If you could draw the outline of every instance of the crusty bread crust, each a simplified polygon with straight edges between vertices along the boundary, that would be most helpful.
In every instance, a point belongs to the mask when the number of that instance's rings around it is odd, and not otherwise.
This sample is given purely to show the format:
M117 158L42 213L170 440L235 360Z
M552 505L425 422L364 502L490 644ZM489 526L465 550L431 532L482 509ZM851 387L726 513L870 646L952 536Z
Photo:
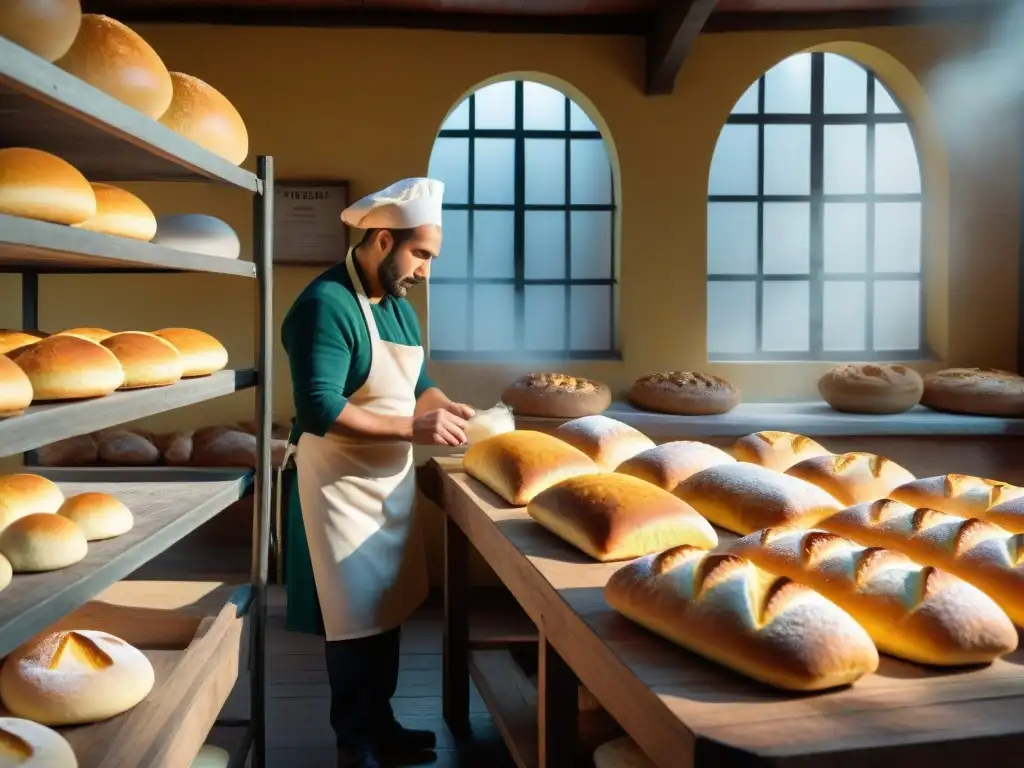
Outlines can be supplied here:
M728 412L739 404L741 396L740 391L726 380L713 375L697 372L672 371L645 375L636 379L629 392L628 399L636 407L645 410L678 415L714 415Z
M559 418L574 418L602 413L611 404L611 391L605 384L563 373L541 372L524 375L514 382L502 393L502 401L512 407L515 414L525 416Z

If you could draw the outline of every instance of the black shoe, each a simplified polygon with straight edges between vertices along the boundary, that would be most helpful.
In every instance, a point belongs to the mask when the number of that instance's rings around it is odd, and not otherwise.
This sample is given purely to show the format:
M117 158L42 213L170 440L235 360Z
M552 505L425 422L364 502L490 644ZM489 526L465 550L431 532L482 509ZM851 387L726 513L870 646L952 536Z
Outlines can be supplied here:
M337 749L337 768L383 768L382 764L380 763L369 748L363 747L339 746Z
M427 751L436 749L437 739L435 733L429 730L407 729L396 721L382 730L377 738L376 749L380 752L392 755L397 754L407 754Z

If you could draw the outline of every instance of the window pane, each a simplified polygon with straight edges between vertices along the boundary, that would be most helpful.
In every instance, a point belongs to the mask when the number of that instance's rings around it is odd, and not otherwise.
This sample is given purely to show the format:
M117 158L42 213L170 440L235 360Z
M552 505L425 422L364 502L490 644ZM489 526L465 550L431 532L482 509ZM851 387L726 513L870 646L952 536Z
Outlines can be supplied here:
M570 287L570 347L574 350L598 350L605 351L611 349L611 286L575 286Z
M764 220L764 252L763 273L768 274L804 274L809 272L810 260L810 203L765 203L763 212Z
M921 193L921 174L916 151L910 131L906 124L880 124L875 127L875 191L882 194L895 193Z
M513 285L476 284L474 288L473 311L473 349L480 351L501 351L515 348L515 294Z
M576 204L608 205L612 204L612 190L611 167L603 139L587 140L576 139L570 142L571 203Z
M810 126L769 125L765 127L764 190L765 194L810 194Z
M867 72L862 66L843 56L825 53L824 58L824 96L823 105L825 114L865 114L867 110Z
M865 271L867 263L867 206L862 203L825 203L823 207L823 264L825 273L861 273Z
M430 284L428 296L429 338L431 351L463 351L467 349L468 293L468 286L456 284L452 285Z
M527 130L565 130L565 116L566 98L561 92L545 85L535 82L523 81L523 128Z
M571 229L571 278L576 279L612 279L612 213L603 211L574 211L570 213Z
M763 286L762 329L762 349L767 352L806 352L809 348L810 301L809 282L803 281L764 281Z
M866 284L862 282L836 281L825 281L823 287L823 325L822 332L823 350L828 351L860 351L866 348Z
M546 204L565 204L565 161L566 139L525 139L524 146L525 187L524 192L525 203L529 205Z
M468 139L460 138L437 138L434 143L428 166L428 173L430 177L440 180L445 184L445 202L456 204L464 204L468 202L468 182L469 178Z
M757 274L757 249L758 223L756 203L713 203L708 204L707 238L708 258L708 274Z
M526 211L524 215L524 273L526 279L565 279L565 230L566 216L563 211Z
M874 287L874 324L873 343L874 349L880 351L903 350L917 350L920 345L920 285L918 281L878 281Z
M442 250L431 266L431 277L445 277L462 278L467 276L468 254L468 211L444 209L442 214L443 232Z
M487 86L475 92L474 96L475 106L475 128L480 129L513 129L515 125L515 81L505 81Z
M475 144L474 171L474 202L485 204L512 204L514 200L514 139L481 139L474 139ZM447 187L445 191L447 197Z
M529 351L563 350L565 346L564 330L566 326L565 313L565 287L561 285L526 285L524 296L524 346Z
M756 325L755 317L756 297L756 286L755 282L708 281L707 343L709 356L715 354L734 354L753 353L755 349L755 339Z
M514 278L514 213L510 211L482 211L478 210L473 212L473 272L475 277L484 278Z
M878 272L919 272L921 263L921 204L916 202L906 203L879 203L875 205L874 260L874 269Z
M441 130L465 130L469 128L469 98L466 98L449 114L442 125Z
M761 80L755 80L743 94L733 107L731 114L757 114L758 110L759 84Z
M863 125L826 125L824 129L824 151L823 190L825 194L860 194L866 192L867 152L867 127Z
M581 107L570 99L570 130L577 131L599 131L598 128Z
M765 113L809 113L811 105L811 54L801 53L790 57L773 67L765 76Z
M722 128L712 157L709 181L709 195L757 195L758 145L758 130L756 126L736 125L727 124Z
M875 79L874 100L874 111L878 114L901 114L902 111L884 84L877 78Z

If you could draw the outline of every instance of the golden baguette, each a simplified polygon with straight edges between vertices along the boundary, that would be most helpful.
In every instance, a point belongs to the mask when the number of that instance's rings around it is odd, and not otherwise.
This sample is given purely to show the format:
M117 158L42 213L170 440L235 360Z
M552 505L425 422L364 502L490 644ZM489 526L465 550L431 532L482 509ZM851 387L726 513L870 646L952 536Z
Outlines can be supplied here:
M904 484L892 490L886 497L918 508L924 507L959 516L985 518L985 512L990 508L1015 498L1024 497L1024 488L1001 482L974 476L958 474L949 474L918 479Z
M738 439L732 447L732 454L738 461L751 463L781 472L785 471L791 466L804 459L831 453L812 439L805 436L793 433L776 431L763 431L750 434Z
M852 453L819 456L803 460L786 470L786 474L816 485L831 495L845 507L888 497L892 490L915 479L913 474L889 459L868 453L856 452Z
M987 521L1007 530L1012 533L1024 533L1024 496L1015 498L992 507L985 511L981 517Z
M1002 609L978 588L934 567L917 565L902 553L877 547L864 547L832 532L779 528L767 528L734 542L728 549L765 570L808 585L846 611L867 630L881 651L918 663L940 666L988 663L1017 649L1018 633Z

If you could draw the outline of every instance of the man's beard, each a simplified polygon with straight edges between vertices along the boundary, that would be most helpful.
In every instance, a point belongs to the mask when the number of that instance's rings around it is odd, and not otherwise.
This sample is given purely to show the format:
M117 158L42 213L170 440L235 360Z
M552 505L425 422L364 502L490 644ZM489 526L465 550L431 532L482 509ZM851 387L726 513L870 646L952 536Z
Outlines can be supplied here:
M381 262L378 268L378 279L384 294L396 298L404 298L409 288L422 282L415 278L403 278L399 275L393 251L388 253Z

